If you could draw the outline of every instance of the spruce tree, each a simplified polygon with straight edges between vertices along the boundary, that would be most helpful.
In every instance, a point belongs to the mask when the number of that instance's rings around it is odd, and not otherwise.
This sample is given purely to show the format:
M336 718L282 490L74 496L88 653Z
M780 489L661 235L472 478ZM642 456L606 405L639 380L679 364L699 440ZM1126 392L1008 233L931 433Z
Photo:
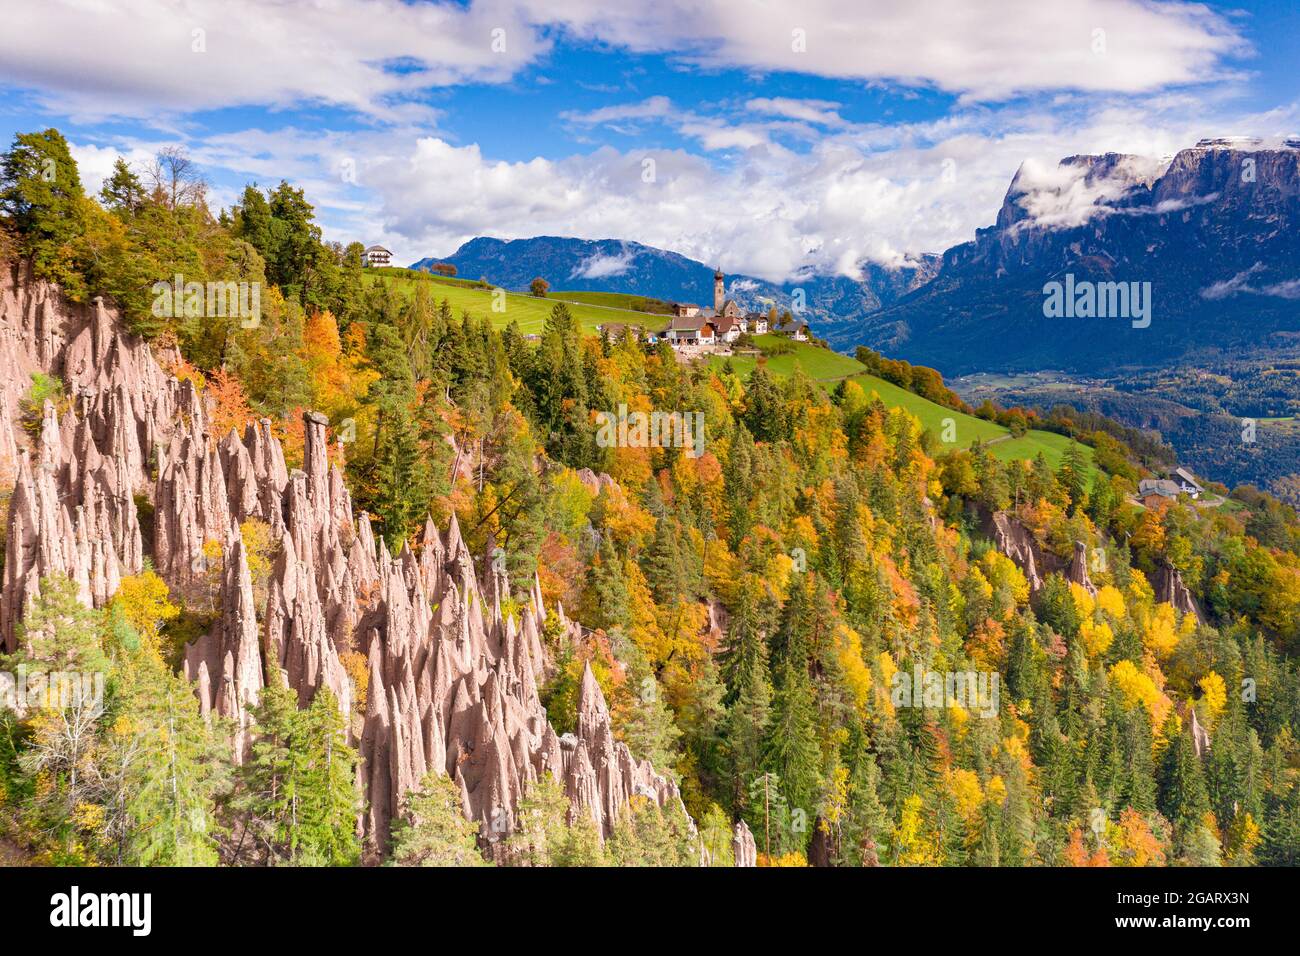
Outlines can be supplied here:
M811 818L819 789L822 755L817 741L815 704L806 671L790 660L781 667L779 685L773 700L771 716L763 742L763 768L781 777L783 791L792 813L798 809Z
M1159 809L1174 826L1176 839L1182 844L1193 838L1205 814L1209 809L1209 799L1200 760L1196 754L1190 730L1179 730L1176 718L1171 714L1164 727L1164 735L1169 741L1160 766L1158 802Z
M431 867L475 867L487 865L477 846L476 840L479 824L466 819L462 810L460 787L446 774L430 773L425 777L420 789L404 796L401 817L393 824L391 865Z

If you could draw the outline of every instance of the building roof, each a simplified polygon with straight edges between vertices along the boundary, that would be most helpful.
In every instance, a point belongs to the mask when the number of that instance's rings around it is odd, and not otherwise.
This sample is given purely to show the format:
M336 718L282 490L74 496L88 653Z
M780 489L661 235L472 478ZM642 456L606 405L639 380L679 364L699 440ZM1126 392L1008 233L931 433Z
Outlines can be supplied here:
M1159 495L1165 497L1176 498L1180 491L1179 486L1173 481L1166 479L1144 479L1139 482L1139 497L1145 497L1151 495Z
M366 248L365 253L376 252L382 252L391 255L391 251L380 245L373 245Z
M1181 479L1187 484L1198 490L1204 490L1202 486L1195 480L1194 476L1183 468L1179 467L1174 470L1174 475Z
M717 320L699 315L694 316L676 316L672 318L661 334L672 332L695 333L702 334L705 326L716 331L719 324Z
M714 323L718 333L722 334L726 333L739 324L739 320L724 315L718 317Z

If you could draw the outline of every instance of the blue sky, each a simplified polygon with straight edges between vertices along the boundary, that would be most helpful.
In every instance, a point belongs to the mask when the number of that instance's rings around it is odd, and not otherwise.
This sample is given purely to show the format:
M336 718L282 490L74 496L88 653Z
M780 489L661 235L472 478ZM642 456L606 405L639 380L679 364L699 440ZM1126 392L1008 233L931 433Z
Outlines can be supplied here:
M95 186L119 154L143 167L160 146L182 144L201 162L214 207L228 204L248 181L271 185L284 178L307 189L330 239L384 242L403 261L449 253L474 234L514 237L549 234L637 240L777 281L808 270L853 274L863 261L893 262L965 240L993 219L1011 176L1025 163L1069 203L1089 199L1055 177L1055 160L1075 152L1121 151L1161 159L1207 135L1254 135L1272 138L1300 134L1295 64L1300 61L1300 12L1282 0L1227 5L1125 0L1003 0L995 5L956 0L724 0L619 6L595 0L496 0L450 3L385 0L101 0L46 0L8 10L0 47L0 137L55 124L69 137L89 186Z

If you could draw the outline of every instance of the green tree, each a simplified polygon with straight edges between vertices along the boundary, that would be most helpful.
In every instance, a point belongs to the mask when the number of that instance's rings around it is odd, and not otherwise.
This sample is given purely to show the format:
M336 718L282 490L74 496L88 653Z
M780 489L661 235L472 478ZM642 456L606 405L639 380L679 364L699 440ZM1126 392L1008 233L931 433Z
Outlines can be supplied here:
M817 738L815 703L807 674L803 667L789 660L781 667L778 688L773 700L772 712L763 744L763 767L781 778L784 795L792 813L797 810L810 817L816 805L820 784L820 769L822 757Z
M115 161L112 173L104 182L100 192L100 201L111 211L128 216L134 215L145 203L147 196L144 186L139 177L132 170L124 158L120 157Z
M65 139L58 130L51 128L43 132L18 134L10 150L0 158L0 211L9 217L18 234L18 248L21 255L31 257L36 275L59 283L67 294L76 299L84 298L88 284L75 262L74 242L85 233L88 211L78 170Z
M478 823L467 820L462 811L460 790L454 780L444 774L430 773L425 778L419 790L404 796L401 818L394 824L391 863L398 866L451 867L487 865L477 846Z

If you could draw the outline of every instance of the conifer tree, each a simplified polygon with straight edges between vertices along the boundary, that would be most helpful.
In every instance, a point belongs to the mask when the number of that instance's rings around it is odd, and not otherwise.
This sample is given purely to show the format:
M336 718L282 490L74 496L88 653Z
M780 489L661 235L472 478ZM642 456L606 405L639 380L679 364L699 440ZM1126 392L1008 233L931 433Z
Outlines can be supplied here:
M817 742L815 705L806 671L792 661L787 661L781 666L779 686L773 700L771 716L763 744L763 768L780 777L787 802L792 811L801 810L810 817L815 806L820 783L821 752Z
M355 829L360 808L355 789L356 752L347 742L344 720L335 697L327 687L320 687L306 710L299 712L300 735L306 756L301 788L301 805L297 812L298 831L292 848L301 862L323 865L352 865L360 859L360 844Z
M530 785L518 804L516 827L506 840L509 863L520 866L542 866L561 865L556 860L562 857L568 830L566 820L569 809L569 802L562 787L553 774L548 772Z
M1159 809L1174 826L1176 839L1187 842L1193 839L1205 813L1209 810L1209 801L1202 768L1189 729L1180 730L1176 718L1171 714L1164 727L1164 736L1169 741L1160 766L1158 802Z
M480 824L466 819L462 810L460 790L454 780L444 774L430 773L425 778L420 788L404 797L402 815L393 826L391 864L399 866L446 867L475 867L487 865L475 842Z
M57 129L49 128L45 132L17 134L10 150L0 157L0 212L9 217L19 236L18 248L21 255L30 256L37 276L60 283L66 293L75 299L83 298L88 289L76 264L72 244L86 231L87 206L78 169L65 138Z

